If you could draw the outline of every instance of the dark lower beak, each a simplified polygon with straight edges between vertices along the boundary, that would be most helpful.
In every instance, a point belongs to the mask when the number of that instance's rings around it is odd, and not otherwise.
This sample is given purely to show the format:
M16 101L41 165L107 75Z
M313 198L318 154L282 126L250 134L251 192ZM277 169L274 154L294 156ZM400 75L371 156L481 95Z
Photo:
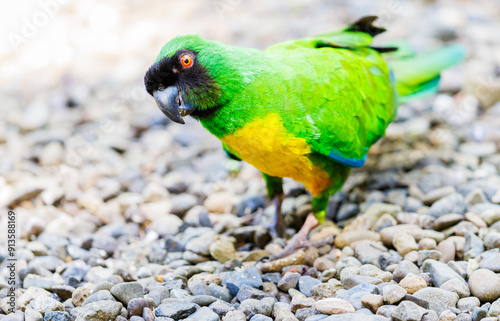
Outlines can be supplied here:
M190 114L197 108L189 104L184 102L183 98L181 93L176 86L171 86L161 91L159 90L153 92L153 95L160 110L171 120L177 123L185 124L184 120L181 118Z

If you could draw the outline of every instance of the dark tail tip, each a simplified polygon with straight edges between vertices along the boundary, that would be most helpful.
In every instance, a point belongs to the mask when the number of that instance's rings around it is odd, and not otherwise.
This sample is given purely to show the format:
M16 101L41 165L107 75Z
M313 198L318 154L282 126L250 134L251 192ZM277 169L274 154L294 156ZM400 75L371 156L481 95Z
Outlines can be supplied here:
M375 16L367 16L360 19L354 23L349 26L346 30L347 31L364 32L370 34L371 36L375 36L387 30L384 28L378 27L373 25L373 22L379 17Z

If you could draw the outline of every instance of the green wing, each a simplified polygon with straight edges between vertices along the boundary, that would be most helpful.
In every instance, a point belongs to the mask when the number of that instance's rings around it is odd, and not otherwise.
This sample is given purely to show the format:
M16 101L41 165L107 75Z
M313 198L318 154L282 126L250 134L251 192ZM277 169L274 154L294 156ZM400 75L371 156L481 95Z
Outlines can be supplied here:
M282 63L278 69L288 93L286 106L281 114L285 127L296 136L305 138L313 151L329 157L346 166L359 167L364 164L369 147L385 134L385 129L395 115L397 95L391 80L391 73L386 63L377 50L382 51L391 50L367 47L372 43L372 36L384 30L371 25L375 17L366 17L345 29L312 37L279 44L265 49L270 55L280 59Z

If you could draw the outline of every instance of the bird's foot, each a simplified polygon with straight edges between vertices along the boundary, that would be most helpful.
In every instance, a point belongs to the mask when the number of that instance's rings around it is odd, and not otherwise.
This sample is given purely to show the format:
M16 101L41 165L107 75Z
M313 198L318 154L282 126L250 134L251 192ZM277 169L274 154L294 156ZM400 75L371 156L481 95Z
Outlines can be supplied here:
M287 256L293 253L297 250L307 245L307 237L311 230L319 224L313 213L310 213L307 217L302 227L299 231L290 241L290 242L281 253L276 254L269 257L270 260L274 260L282 258Z
M262 215L262 209L260 208L256 211L254 212L239 218L241 225L249 225L253 221L260 215Z

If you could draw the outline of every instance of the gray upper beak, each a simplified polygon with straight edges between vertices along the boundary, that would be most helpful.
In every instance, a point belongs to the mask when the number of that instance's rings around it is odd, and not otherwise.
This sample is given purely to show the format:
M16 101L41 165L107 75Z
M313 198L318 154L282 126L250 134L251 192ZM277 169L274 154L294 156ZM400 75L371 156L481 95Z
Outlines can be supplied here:
M177 86L171 86L161 91L157 90L152 93L160 110L171 120L177 123L184 124L185 123L181 116L186 116L192 113L196 108L189 104L184 102L183 98Z

